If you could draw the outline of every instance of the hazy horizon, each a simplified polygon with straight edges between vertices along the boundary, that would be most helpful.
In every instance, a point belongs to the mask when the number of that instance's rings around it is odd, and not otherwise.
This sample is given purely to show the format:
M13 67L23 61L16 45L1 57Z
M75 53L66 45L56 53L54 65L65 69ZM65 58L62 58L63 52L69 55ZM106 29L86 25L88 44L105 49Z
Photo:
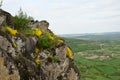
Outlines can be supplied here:
M24 12L38 20L46 20L50 23L50 27L49 27L54 33L59 34L69 34L94 33L111 32L120 32L120 0L73 0L54 0L50 1L46 0L35 0L37 1L29 0L3 0L3 4L2 9L3 9L9 12L13 15L17 14L17 13L20 8L21 7Z
M107 31L109 32L90 32L86 33L88 32L84 33L73 33L61 34L57 34L60 35L65 35L78 34L98 34L111 33L120 33L120 31L115 31L111 32Z

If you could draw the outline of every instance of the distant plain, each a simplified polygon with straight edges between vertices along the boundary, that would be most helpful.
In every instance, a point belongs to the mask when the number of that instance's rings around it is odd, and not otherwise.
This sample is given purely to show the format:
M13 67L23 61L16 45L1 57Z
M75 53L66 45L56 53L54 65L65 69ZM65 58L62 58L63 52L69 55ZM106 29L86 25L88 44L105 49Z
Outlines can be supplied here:
M71 48L74 54L74 57L75 63L78 67L82 75L81 80L120 80L120 32L112 32L108 33L101 33L83 34L76 34L62 35L64 38L66 42Z

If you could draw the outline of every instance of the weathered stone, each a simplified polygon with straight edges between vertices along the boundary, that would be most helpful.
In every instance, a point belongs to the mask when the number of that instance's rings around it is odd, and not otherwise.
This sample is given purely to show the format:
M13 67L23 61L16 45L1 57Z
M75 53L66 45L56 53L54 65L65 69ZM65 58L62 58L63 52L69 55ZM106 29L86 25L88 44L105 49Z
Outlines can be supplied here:
M55 49L56 55L59 57L60 61L64 61L66 57L66 53L65 55L66 51L65 49L66 45L64 45L60 47Z
M3 50L7 50L9 45L10 45L6 38L5 38L1 36L0 37L0 48L5 49Z
M0 17L0 25L1 27L4 23L5 25L6 20L6 16L2 15Z
M48 30L49 24L46 20L42 20L41 22L40 20L40 24L39 28L44 32L46 32Z
M39 21L41 22L37 21L33 21L33 19L29 24L29 26L33 28L38 27L41 31L42 29L43 34L44 33L48 31L50 30L48 30L49 24L46 20Z
M9 13L1 9L0 10L0 26L4 26L7 25L13 27L14 26L13 23L12 15Z
M76 76L78 76L76 72L75 72L73 68L72 67L69 71L69 73L67 73L67 80L78 80L78 77Z
M20 80L20 76L18 71L15 66L15 64L13 64L13 63L8 60L10 59L7 60L5 59L9 57L6 56L1 54L3 53L0 51L0 80ZM8 66L5 66L5 64L6 62L7 64L6 65Z

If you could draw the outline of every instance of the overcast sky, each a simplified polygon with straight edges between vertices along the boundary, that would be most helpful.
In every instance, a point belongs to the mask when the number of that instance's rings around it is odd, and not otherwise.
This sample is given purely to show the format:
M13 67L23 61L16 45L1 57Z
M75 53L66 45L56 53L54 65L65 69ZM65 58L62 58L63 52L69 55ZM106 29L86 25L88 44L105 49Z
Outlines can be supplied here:
M2 9L3 9L9 12L13 15L17 14L17 13L20 8L21 7L24 12L38 20L46 20L50 23L50 27L49 27L54 33L59 34L63 34L80 33L88 33L105 32L120 31L120 0L3 0L3 4Z

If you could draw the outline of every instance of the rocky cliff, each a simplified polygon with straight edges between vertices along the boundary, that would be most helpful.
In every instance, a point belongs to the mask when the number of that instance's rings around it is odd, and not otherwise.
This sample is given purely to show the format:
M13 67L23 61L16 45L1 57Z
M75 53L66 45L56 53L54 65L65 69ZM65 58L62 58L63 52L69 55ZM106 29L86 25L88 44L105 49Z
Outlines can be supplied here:
M11 27L4 27L5 25L3 24L7 24L9 26L13 26L13 22L12 21L11 16L9 13L2 10L0 10L0 24L2 28L0 28L0 80L80 80L80 74L78 69L75 65L74 63L73 54L71 50L66 44L64 40L60 37L56 36L53 32L48 29L49 28L49 24L48 22L44 20L39 22L40 21L31 21L28 25L32 27L32 35L26 36L16 30L15 30ZM9 19L7 18L8 16L9 18Z

